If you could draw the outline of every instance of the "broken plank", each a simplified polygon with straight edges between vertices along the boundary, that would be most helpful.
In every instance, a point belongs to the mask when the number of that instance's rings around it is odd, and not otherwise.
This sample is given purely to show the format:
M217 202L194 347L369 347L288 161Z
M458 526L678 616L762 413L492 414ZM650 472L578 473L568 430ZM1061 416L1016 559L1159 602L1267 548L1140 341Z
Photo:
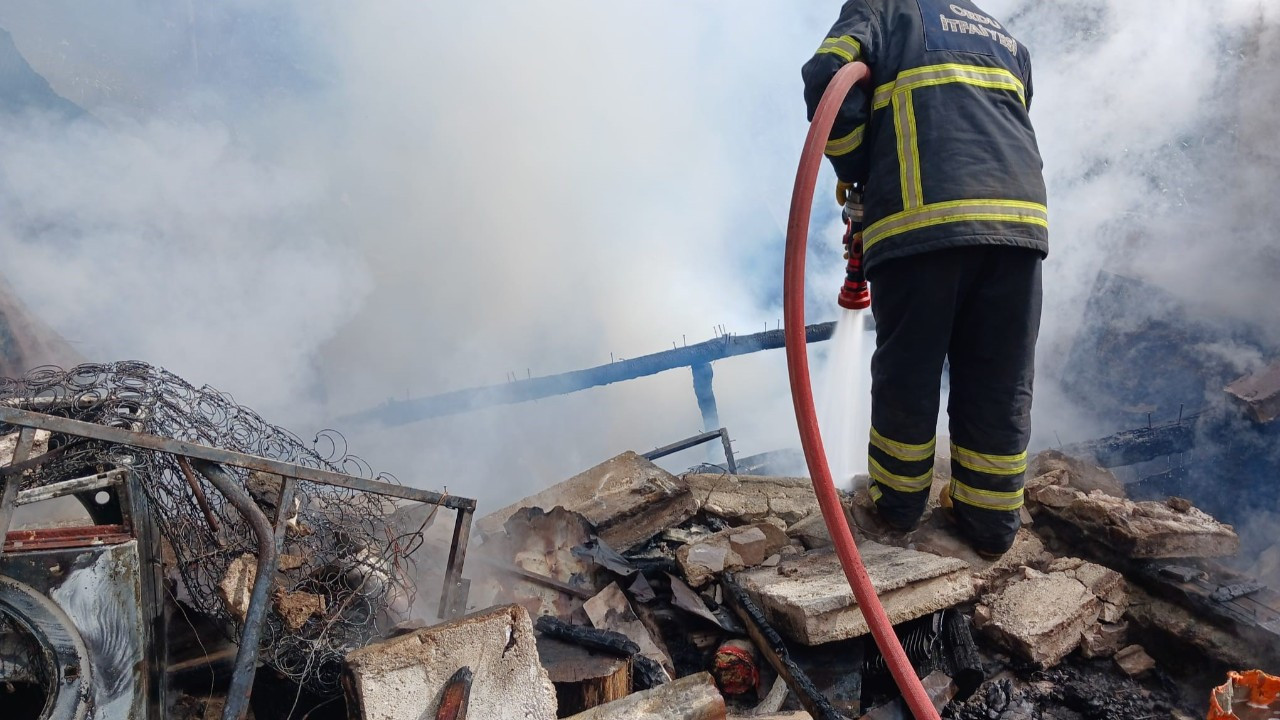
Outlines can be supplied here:
M701 672L649 690L635 693L614 702L596 707L572 716L569 720L726 720L727 712L724 700L708 673Z

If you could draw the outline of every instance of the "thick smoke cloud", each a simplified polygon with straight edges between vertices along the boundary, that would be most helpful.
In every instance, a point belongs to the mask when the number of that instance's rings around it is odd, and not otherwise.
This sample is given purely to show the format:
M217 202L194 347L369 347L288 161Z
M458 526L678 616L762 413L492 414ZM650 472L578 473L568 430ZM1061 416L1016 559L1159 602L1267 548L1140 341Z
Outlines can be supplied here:
M91 359L140 358L221 388L302 434L389 397L416 396L587 366L709 338L716 323L742 334L774 326L779 312L782 233L794 164L805 129L798 70L835 17L837 3L442 3L236 3L220 8L114 0L92 11L65 3L0 10L0 23L55 89L92 112L97 122L68 129L35 118L7 124L0 139L4 271L24 300ZM1032 48L1036 71L1035 119L1045 157L1054 220L1041 377L1055 377L1098 268L1134 269L1173 290L1193 287L1207 266L1256 280L1265 245L1264 181L1274 178L1274 158L1260 151L1268 125L1250 119L1275 104L1234 91L1266 53L1275 12L1258 3L1002 0L983 3ZM343 426L355 450L406 481L472 495L491 507L626 449L644 450L702 429L687 373L677 372L571 396L391 429ZM795 445L782 356L773 352L716 365L721 415L744 453ZM841 271L833 208L820 209L811 246L811 320L831 319ZM1036 423L1068 440L1094 433L1043 381ZM1265 285L1230 282L1233 299ZM671 461L685 466L702 458L694 451ZM819 205L833 179L824 172Z

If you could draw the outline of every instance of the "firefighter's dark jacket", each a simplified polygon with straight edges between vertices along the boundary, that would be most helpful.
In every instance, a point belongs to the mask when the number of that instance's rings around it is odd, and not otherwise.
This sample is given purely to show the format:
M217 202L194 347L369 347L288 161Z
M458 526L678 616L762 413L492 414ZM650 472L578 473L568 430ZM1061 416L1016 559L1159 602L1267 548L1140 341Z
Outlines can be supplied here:
M803 71L810 120L832 76L843 64L862 60L872 69L870 87L855 87L843 104L825 151L841 180L864 184L864 245L868 273L885 260L948 247L993 244L1025 247L1047 254L1048 223L1042 164L1028 112L1032 94L1030 54L1001 24L967 0L851 0L843 5L839 19Z

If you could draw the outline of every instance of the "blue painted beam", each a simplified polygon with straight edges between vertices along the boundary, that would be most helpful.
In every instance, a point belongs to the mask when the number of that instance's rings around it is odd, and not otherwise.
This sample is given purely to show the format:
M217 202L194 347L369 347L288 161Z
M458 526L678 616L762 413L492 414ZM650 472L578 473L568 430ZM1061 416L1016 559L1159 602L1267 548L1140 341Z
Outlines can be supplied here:
M731 357L784 347L784 332L779 329L742 336L726 335L705 342L585 369L488 386L453 391L427 397L389 401L375 408L342 418L341 422L375 422L387 425L402 425L431 418L464 413L495 405L521 403L560 395L655 374L676 368L696 366ZM824 341L832 336L835 326L834 321L806 326L806 339L809 343Z

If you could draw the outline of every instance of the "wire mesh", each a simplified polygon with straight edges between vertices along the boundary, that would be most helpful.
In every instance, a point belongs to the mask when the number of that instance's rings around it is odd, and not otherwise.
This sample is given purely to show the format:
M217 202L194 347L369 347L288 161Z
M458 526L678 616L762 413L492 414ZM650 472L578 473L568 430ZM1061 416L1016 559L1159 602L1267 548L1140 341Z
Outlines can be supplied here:
M415 598L413 554L433 513L408 513L385 496L300 480L291 507L279 508L282 477L228 466L272 521L282 514L287 527L260 649L261 661L318 694L337 693L343 655L379 636L404 619ZM349 453L341 434L325 430L309 443L267 421L210 386L196 387L168 371L138 362L36 368L20 379L0 378L0 404L172 438L305 466L394 483L394 476L373 473L367 463ZM197 611L222 621L230 639L238 640L256 567L255 540L251 527L205 478L196 473L193 479L208 502L202 508L175 455L54 433L49 442L48 461L23 476L21 487L27 489L114 468L131 468L146 493L149 512L172 550L172 566L186 591L179 596ZM13 431L0 424L0 433Z

